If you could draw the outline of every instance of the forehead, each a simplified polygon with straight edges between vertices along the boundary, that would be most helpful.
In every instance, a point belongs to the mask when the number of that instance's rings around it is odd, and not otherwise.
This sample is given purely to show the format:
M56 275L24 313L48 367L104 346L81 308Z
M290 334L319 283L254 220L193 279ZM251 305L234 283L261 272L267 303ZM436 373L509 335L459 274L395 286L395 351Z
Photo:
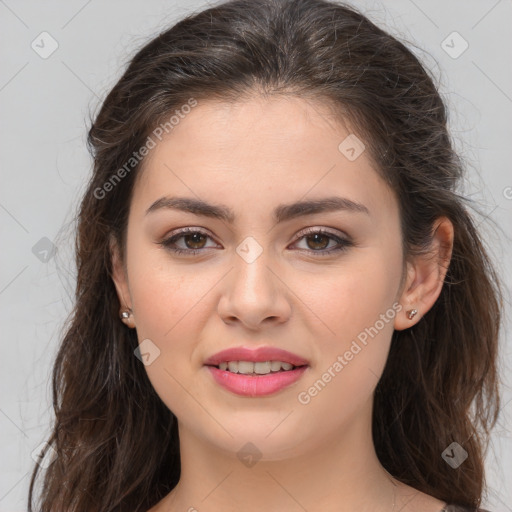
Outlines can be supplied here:
M163 195L185 195L209 201L232 204L234 209L257 209L258 205L273 205L311 197L342 195L371 209L380 206L393 207L394 196L375 168L361 141L343 119L336 118L328 105L295 97L260 98L256 97L239 102L201 101L158 141L143 162L143 168L134 193L134 202L143 202L146 207Z

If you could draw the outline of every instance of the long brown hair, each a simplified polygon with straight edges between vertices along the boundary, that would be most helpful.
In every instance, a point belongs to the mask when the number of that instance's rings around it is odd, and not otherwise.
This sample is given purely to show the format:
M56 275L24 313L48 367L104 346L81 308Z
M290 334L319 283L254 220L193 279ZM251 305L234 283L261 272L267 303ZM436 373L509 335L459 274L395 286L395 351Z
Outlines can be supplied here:
M443 501L478 507L485 487L483 461L489 432L497 420L499 401L496 364L502 297L497 277L470 213L471 204L456 191L465 167L453 148L447 128L447 111L431 76L409 49L352 7L323 0L233 0L189 16L151 40L134 56L125 72L107 96L91 127L87 138L95 166L77 216L76 255L77 272L76 301L53 368L53 400L55 420L48 442L58 456L45 471L37 509L43 511L146 511L171 491L181 476L177 419L156 394L140 361L133 355L137 345L136 333L119 322L119 301L112 281L109 241L114 236L124 256L127 219L134 181L142 163L125 168L133 153L145 144L153 130L192 98L234 101L254 92L267 95L282 94L314 98L334 106L341 118L349 121L399 200L404 250L407 257L428 250L435 219L447 215L455 229L453 254L439 300L413 328L394 332L388 361L374 395L373 435L378 457L385 468L399 480ZM441 453L454 441L468 452L468 459L455 470L444 461ZM39 467L34 466L28 499L31 512ZM113 182L112 177L124 167L122 178Z

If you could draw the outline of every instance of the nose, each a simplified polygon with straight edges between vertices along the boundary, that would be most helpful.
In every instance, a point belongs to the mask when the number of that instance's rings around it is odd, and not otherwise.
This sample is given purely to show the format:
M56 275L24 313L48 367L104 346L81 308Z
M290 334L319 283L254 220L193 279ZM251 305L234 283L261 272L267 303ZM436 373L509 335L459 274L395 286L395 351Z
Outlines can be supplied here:
M271 264L265 250L255 261L248 262L237 255L234 258L234 267L223 282L222 294L218 306L218 313L225 323L230 324L240 323L249 330L259 330L264 327L268 327L272 324L282 324L290 318L292 309L289 298L293 295L277 269L271 268Z

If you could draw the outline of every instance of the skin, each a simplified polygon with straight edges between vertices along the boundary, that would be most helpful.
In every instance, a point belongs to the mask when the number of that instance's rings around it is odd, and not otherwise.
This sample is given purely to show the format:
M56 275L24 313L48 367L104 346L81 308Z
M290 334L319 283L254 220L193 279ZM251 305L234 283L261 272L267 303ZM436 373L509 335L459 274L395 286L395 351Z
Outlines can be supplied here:
M176 488L150 511L354 511L440 512L444 503L396 481L384 469L376 456L371 434L372 396L387 359L393 329L409 329L430 309L439 295L451 254L453 227L448 219L439 219L430 255L403 262L398 204L393 192L377 173L366 151L351 162L337 147L351 132L345 123L336 122L325 105L294 97L264 98L256 96L236 103L201 101L146 157L143 171L136 183L129 214L125 261L121 260L116 245L112 243L113 277L121 304L134 310L127 324L136 329L139 341L150 339L161 353L145 370L156 392L178 418L182 464L182 476ZM311 362L301 380L274 395L263 397L239 397L216 384L203 363L206 358L225 348L242 345L252 347L270 345L292 351ZM365 205L370 214L346 211L316 213L275 225L270 214L281 203L339 195ZM365 329L372 325L395 304L402 307L307 405L299 402L298 394L309 389ZM233 224L164 207L146 215L147 208L162 196L186 196L230 207L237 218ZM178 256L158 243L188 225L207 232L207 237L178 239L178 248L203 250L199 255ZM323 228L354 243L345 250L322 257L317 253L338 246L334 239L304 237L304 228ZM255 238L263 252L250 264L235 251L247 236ZM236 454L250 441L262 454L256 465L246 466ZM405 312L414 308L420 312L410 321Z

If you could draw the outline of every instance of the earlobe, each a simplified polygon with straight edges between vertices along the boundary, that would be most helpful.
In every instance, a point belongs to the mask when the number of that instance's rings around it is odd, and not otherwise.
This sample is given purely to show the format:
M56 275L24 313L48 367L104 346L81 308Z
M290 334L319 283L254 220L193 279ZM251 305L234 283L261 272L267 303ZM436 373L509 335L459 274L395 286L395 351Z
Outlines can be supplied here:
M126 308L121 308L120 313L120 318L122 322L126 325L131 328L135 328L135 323L133 315L131 308L125 307Z
M406 282L399 302L404 306L395 319L395 330L401 330L411 327L416 323L431 309L441 292L452 255L454 232L453 225L449 219L442 217L434 224L431 247L428 253L415 256L412 262L408 263L408 273Z
M407 273L401 296L399 301L401 308L395 317L394 326L395 330L403 330L408 328L415 324L420 319L420 315L413 322L413 319L417 316L419 312L415 305L416 298L413 295L415 288L416 278L417 272L415 264L407 261Z
M131 303L128 282L125 268L122 261L117 243L111 238L109 245L112 265L112 279L114 283L119 301L121 305L119 313L120 318L128 327L133 328L135 327L135 323L132 309L131 308Z

